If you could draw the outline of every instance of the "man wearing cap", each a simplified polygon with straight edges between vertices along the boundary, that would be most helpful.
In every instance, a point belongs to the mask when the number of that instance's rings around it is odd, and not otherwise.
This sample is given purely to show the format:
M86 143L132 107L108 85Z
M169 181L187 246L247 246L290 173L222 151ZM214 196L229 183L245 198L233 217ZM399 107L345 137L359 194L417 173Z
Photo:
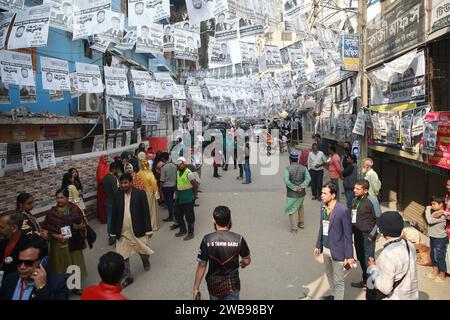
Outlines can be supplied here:
M285 213L289 215L291 226L291 233L297 233L299 228L304 228L304 209L303 204L306 193L305 190L308 186L311 180L310 175L306 167L298 163L299 154L294 150L289 153L290 165L284 169L284 181L286 185L287 195L285 205Z
M187 168L187 160L183 157L178 157L178 162L176 200L176 208L175 213L176 219L180 228L179 232L174 235L177 237L188 235L184 238L185 242L194 238L194 224L195 220L194 207L194 203L198 193L199 185L198 181L196 181L195 176L189 168ZM185 218L186 216L187 228L186 227Z
M367 284L369 289L376 289L384 295L386 300L418 300L419 297L416 262L416 250L412 243L402 238L402 231L404 227L404 222L399 212L390 211L383 213L379 219L378 217L377 224L380 232L386 240L382 250L376 262L373 258L369 260L369 264L368 272L370 276Z

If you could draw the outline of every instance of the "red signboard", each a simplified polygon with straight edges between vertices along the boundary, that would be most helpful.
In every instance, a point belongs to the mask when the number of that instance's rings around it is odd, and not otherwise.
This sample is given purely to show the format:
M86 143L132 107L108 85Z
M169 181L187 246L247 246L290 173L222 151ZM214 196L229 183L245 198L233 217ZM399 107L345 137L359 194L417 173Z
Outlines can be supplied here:
M435 152L433 156L428 156L428 163L432 165L438 166L446 169L450 169L450 112L429 112L426 117L426 121L438 121L438 131Z

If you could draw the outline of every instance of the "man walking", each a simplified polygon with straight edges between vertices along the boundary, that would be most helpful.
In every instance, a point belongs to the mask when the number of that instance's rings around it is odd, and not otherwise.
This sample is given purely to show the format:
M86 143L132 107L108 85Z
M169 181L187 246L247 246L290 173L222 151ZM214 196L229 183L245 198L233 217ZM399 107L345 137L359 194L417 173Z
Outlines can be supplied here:
M242 184L250 184L251 182L251 177L250 158L250 147L249 136L245 137L245 161L244 166L245 178L245 182L242 182Z
M324 172L323 170L323 166L326 162L326 158L323 152L318 150L317 142L312 145L312 151L308 157L308 167L311 178L312 200L320 200L321 196L321 190L323 183L323 176Z
M119 186L118 175L121 169L121 165L116 162L110 163L110 171L104 178L102 183L102 187L106 197L105 201L105 205L107 213L107 229L109 237L108 242L110 246L115 244L115 240L110 237L111 233L112 213L113 209L113 205L117 199Z
M347 208L352 211L352 203L355 196L354 191L354 187L357 180L357 170L356 163L357 159L354 154L350 154L344 162L347 164L342 173L344 179L343 184L346 198L347 202Z
M186 158L180 156L178 159L177 183L176 198L176 207L175 214L180 230L175 236L180 237L188 234L184 239L186 241L190 240L194 238L194 224L195 220L194 205L195 200L198 196L199 185L195 178L195 176L187 166ZM187 218L185 223L185 216ZM187 222L187 229L186 227L186 223Z
M341 160L339 156L336 151L336 146L334 145L330 145L329 150L330 155L329 164L329 173L330 181L336 185L337 189L337 201L341 200L340 199L339 188L339 182L342 177Z
M361 265L363 281L361 282L350 284L356 288L363 288L367 287L367 265L370 258L374 258L375 254L375 241L369 237L371 233L376 225L377 216L374 204L372 202L369 198L369 190L370 186L368 180L358 180L355 185L354 189L355 197L352 204L352 215L351 213L353 228L355 247L357 258Z
M344 270L354 265L352 239L352 233L350 215L347 208L336 200L336 187L334 183L329 183L323 187L321 197L324 204L321 209L320 225L314 256L318 257L322 252L327 277L330 287L330 295L321 298L323 300L343 300L345 285Z
M251 264L250 251L244 238L240 235L230 231L232 224L230 208L224 206L220 206L215 208L213 215L215 232L207 235L202 240L198 256L198 265L196 273L193 291L193 296L195 300L200 294L199 288L209 261L209 268L206 277L207 285L211 300L239 300L240 287L239 271L239 267L244 268ZM243 259L239 264L239 255Z
M169 222L174 221L174 199L173 199L176 187L177 179L177 168L175 164L169 160L169 153L162 153L162 161L165 163L161 169L160 186L163 192L164 202L167 206L169 217L162 220L165 222Z
M377 199L381 188L381 182L377 174L373 169L373 160L369 158L365 160L364 160L362 172L363 172L363 178L368 181L370 185L369 194Z
M285 206L285 213L289 215L291 226L291 233L297 233L299 228L304 229L304 208L303 204L306 193L305 191L311 180L309 173L306 167L298 163L299 154L295 151L291 151L289 155L290 161L290 165L284 169L284 180L287 190L287 194Z
M116 250L125 260L125 279L123 285L124 288L135 281L131 276L129 258L134 254L139 254L143 263L144 268L147 272L151 268L149 257L155 252L147 245L147 240L151 238L152 234L149 205L145 191L136 189L132 187L133 177L127 173L120 177L120 190L113 207L112 228L112 232L111 237L117 238Z

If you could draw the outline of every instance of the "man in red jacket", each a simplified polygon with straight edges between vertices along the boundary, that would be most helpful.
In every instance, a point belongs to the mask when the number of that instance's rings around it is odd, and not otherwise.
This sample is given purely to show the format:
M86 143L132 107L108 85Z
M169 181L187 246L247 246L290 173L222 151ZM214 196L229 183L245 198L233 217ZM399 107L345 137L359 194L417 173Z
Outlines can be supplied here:
M121 294L122 289L121 284L123 279L125 266L123 257L121 255L114 252L109 252L100 257L98 267L98 271L102 280L99 284L91 286L85 289L81 297L81 300L127 300L127 298Z

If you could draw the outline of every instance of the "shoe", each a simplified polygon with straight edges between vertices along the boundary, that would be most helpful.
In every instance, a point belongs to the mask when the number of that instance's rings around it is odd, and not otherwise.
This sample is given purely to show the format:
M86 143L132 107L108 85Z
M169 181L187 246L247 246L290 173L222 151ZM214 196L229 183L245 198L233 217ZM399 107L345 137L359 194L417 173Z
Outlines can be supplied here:
M149 260L145 260L147 261L143 262L143 266L145 271L149 271L151 269L151 265Z
M170 222L174 221L174 219L170 217L167 218L162 220L164 222Z
M194 207L199 207L201 205L198 204L194 204Z
M250 184L250 182L242 182L242 184L246 184L244 185L249 184Z
M302 222L301 221L298 225L299 228L304 229L304 223Z
M123 281L122 286L122 288L125 288L130 285L134 282L134 279L132 277L128 277L130 278L127 278Z
M435 276L434 274L430 272L431 273L426 273L425 276L429 279L434 280L436 278L436 274Z
M179 226L178 224L173 224L170 228L170 230L174 230L180 227Z
M242 177L238 177L235 179L239 180L244 179Z
M367 284L365 282L361 281L362 282L355 282L351 283L351 285L352 287L362 289L367 288Z
M180 230L179 232L175 234L175 237L179 237L183 236L187 234L187 231L182 231Z
M182 240L187 241L188 241L194 238L194 234L189 234Z
M112 246L116 244L116 240L111 238L108 240L109 247L110 246Z
M321 300L334 300L334 296L330 295L328 296L324 296L319 299Z
M433 281L433 282L443 284L441 283L445 283L448 282L444 279L445 280L441 279L438 275Z
M82 290L80 289L72 289L71 292L73 295L81 296L82 294Z

